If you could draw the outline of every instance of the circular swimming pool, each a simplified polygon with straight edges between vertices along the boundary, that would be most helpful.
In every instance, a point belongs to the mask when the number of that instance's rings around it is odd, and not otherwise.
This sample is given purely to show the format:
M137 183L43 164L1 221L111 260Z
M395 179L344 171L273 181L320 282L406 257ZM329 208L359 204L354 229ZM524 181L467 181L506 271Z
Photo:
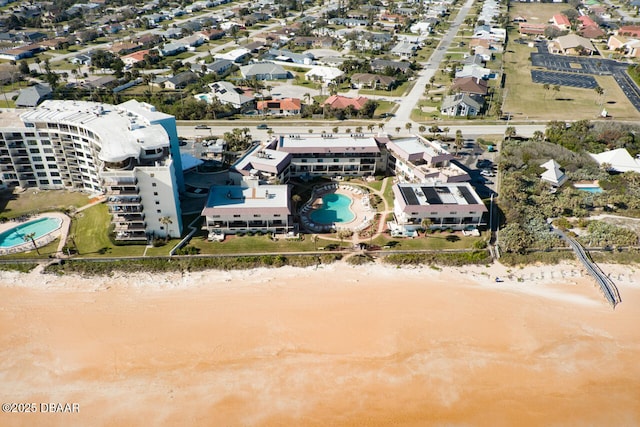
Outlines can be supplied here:
M356 215L351 211L350 206L352 203L352 199L342 194L333 194L327 194L322 197L322 205L310 213L311 220L315 223L322 224L345 223L353 221Z
M10 248L25 243L25 236L35 233L32 237L36 240L51 232L56 230L61 227L62 220L58 218L48 217L45 217L20 224L10 229L0 233L0 248Z

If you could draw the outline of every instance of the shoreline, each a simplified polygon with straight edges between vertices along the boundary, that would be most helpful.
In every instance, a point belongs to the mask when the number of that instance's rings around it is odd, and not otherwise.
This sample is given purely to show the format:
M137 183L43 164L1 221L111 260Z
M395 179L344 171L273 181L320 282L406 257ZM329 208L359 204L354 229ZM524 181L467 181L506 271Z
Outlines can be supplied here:
M352 266L342 263L312 268L260 268L249 270L157 274L145 273L92 277L9 272L0 272L0 396L4 402L79 403L79 414L0 414L1 425L154 425L215 424L253 426L308 425L389 425L462 424L467 425L640 424L640 407L635 398L640 392L640 331L637 327L640 299L640 278L635 267L601 265L604 271L623 276L617 282L624 302L612 311L590 276L570 275L577 263L510 269L496 265L437 269L426 267ZM508 274L525 277L522 282L506 279ZM499 273L507 280L496 284L495 278Z

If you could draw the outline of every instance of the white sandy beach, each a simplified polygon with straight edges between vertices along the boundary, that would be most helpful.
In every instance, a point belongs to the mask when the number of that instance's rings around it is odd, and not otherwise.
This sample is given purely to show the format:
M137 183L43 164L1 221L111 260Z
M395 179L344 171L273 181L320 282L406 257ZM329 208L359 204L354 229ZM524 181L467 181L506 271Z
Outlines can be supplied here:
M342 263L315 269L290 268L160 275L140 274L133 277L89 278L0 272L0 397L3 402L34 402L79 403L79 414L0 414L0 425L94 426L175 425L271 426L384 425L640 425L640 271L628 267L602 266L614 278L624 301L613 311L592 281L576 264L508 270L500 266L436 270L428 268L352 267ZM494 283L497 275L506 282Z

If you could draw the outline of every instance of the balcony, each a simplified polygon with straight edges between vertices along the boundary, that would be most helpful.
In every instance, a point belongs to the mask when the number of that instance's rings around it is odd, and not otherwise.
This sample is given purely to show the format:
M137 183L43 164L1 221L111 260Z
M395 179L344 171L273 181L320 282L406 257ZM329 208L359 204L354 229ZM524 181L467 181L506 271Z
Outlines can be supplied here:
M115 224L114 231L119 232L126 232L130 231L135 232L145 231L146 223L142 222L142 223L117 224Z
M133 177L115 176L108 176L103 178L103 186L107 187L112 186L133 186L137 185L137 178Z
M107 198L107 204L122 205L137 205L141 203L141 197L135 196L111 196Z
M108 205L108 209L111 214L134 214L143 212L143 205Z
M126 214L118 213L114 213L112 219L112 223L130 223L135 222L144 223L145 214L141 213L134 213Z
M141 230L142 231L115 231L115 239L122 241L146 241L147 237L145 231Z
M113 195L134 196L139 194L139 189L136 187L108 187L106 193L108 195Z

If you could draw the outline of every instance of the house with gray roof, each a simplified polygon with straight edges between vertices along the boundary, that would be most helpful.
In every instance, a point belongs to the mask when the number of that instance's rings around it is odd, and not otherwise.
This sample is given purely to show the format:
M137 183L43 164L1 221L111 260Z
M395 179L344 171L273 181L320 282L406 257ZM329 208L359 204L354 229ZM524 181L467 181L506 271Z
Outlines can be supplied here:
M159 50L161 56L171 56L176 55L187 50L187 45L183 43L179 42L174 42L172 43L167 43L161 48Z
M15 102L16 107L34 107L38 105L42 101L51 97L52 91L51 87L47 84L37 84L21 90Z
M254 102L254 98L244 95L241 90L231 83L224 81L220 81L209 84L211 91L211 96L217 98L220 103L230 105L237 109L243 109L252 106Z
M314 63L315 57L310 53L295 53L288 50L270 49L267 54L269 59L284 62L290 62L300 64L305 64L310 65Z
M291 76L281 65L270 62L259 62L239 67L241 74L245 79L268 80L282 80L287 79Z
M410 69L411 65L410 62L404 61L395 61L380 59L373 59L371 62L371 67L372 71L383 71L388 68L390 68L397 72L407 73Z
M229 60L225 59L217 59L213 62L208 64L191 64L191 71L207 74L213 73L219 75L223 75L227 71L233 66L233 62Z
M480 96L464 93L460 93L447 96L442 100L441 113L444 115L452 117L463 116L477 116L480 112L484 104L484 99Z
M187 85L196 81L199 79L198 75L191 71L185 71L175 75L164 82L165 88L173 90L185 88Z

